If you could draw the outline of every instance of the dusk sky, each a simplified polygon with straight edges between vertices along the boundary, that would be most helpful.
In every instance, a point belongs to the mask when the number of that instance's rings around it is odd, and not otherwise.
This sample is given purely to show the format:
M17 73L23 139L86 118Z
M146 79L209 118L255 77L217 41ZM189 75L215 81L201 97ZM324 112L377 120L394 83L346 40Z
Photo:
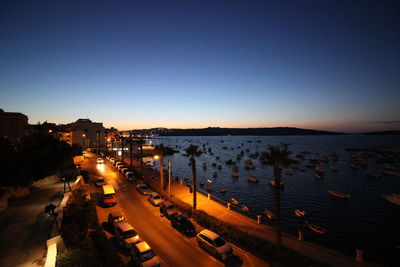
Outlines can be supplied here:
M394 129L400 131L400 1L331 1L327 0L291 1L57 1L0 1L0 108L6 111L26 113L31 124L42 122L68 123L81 118L89 118L108 127L114 126L120 130L157 127L181 128L222 127L268 127L285 126L351 132Z

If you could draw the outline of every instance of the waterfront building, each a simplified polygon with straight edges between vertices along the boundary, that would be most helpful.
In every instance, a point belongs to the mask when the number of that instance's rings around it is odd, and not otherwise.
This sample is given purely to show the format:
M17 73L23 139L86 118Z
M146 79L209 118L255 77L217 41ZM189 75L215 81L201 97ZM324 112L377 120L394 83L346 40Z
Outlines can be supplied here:
M63 126L64 129L59 132L60 139L65 141L71 144L76 144L80 146L85 149L90 147L93 148L104 148L105 144L105 129L103 123L97 122L93 122L89 119L78 119L77 121Z

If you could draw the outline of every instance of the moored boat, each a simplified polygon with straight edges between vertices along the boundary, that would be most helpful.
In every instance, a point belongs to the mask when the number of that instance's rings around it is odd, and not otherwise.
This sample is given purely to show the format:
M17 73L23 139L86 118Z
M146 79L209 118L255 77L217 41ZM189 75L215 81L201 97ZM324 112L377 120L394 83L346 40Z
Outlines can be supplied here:
M276 184L275 180L270 180L269 183L273 188L274 186L275 188ZM280 182L280 186L283 190L284 184L283 182Z
M321 174L325 173L325 169L323 167L317 166L313 169L319 174Z
M232 175L231 173L232 178L238 178L239 177L239 173L236 171L232 171Z
M301 217L305 216L306 212L307 211L301 211L303 210L296 209L294 212L296 216Z
M323 176L319 174L314 174L314 177L319 180L322 180L323 178Z
M213 172L213 176L214 178L218 177L218 172L214 171L216 172Z
M350 199L351 195L350 197L350 194L346 194L341 192L330 190L328 190L328 193L338 198L345 199Z
M276 219L276 214L273 212L269 210L265 209L264 212L264 213L267 218L273 220L271 219Z
M365 174L369 177L374 178L382 178L382 174L377 172L370 171Z
M241 208L242 211L245 212L249 212L249 208L247 206L243 205Z
M306 226L310 229L317 233L321 234L325 234L326 232L326 230L319 226L308 222L309 221L305 221Z
M387 201L397 205L400 205L400 194L387 194L383 195L383 196Z
M383 171L382 173L389 176L398 176L399 178L400 174L399 173L392 171L391 171L385 170L387 171Z
M239 205L239 201L237 199L233 198L231 198L231 203L234 205Z
M220 188L219 191L221 193L225 193L228 191L224 188Z
M248 176L248 181L255 183L258 183L259 181L259 179L253 176Z
M338 171L339 170L337 166L331 166L331 170L334 171Z

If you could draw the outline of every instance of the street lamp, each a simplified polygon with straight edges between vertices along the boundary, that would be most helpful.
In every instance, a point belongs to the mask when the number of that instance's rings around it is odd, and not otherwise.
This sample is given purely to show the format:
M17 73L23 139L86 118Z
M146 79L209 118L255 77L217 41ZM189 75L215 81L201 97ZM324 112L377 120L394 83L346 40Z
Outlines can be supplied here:
M157 160L160 159L160 193L163 189L164 169L163 162L163 157L158 156L160 155L155 155L154 154L153 159ZM168 158L168 198L170 201L171 197L171 186L172 168L172 158Z

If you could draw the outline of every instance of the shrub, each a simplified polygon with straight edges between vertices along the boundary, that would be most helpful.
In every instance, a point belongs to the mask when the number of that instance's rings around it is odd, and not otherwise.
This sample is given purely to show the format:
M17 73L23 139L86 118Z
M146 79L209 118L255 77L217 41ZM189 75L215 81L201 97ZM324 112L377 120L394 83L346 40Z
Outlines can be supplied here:
M83 267L102 266L98 253L89 245L88 246L84 246L70 250L66 250L61 254L57 256L57 267L69 267L78 266Z
M192 206L189 204L173 196L171 196L171 200L177 208L181 213L188 217L192 217Z

